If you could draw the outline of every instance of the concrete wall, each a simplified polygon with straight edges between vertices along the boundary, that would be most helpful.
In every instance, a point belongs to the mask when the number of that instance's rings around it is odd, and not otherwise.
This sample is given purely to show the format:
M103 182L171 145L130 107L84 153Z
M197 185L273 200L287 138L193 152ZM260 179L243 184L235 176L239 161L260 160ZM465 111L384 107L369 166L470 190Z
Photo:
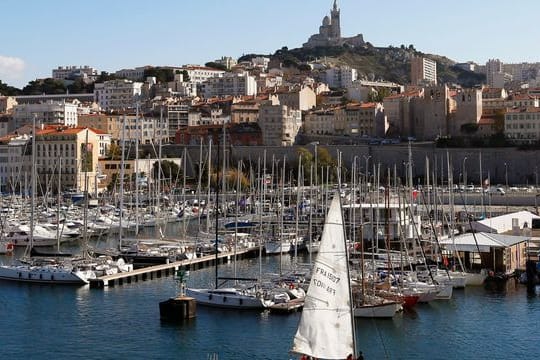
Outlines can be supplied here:
M436 148L432 145L422 145L418 144L411 146L414 182L418 183L418 179L425 177L426 159L429 159L432 175L436 164L438 178L442 172L445 182L448 176L446 159L448 153L453 169L454 183L463 182L463 168L466 173L467 183L480 184L480 158L481 156L483 179L490 178L492 185L499 184L504 185L507 173L509 185L518 184L536 185L540 175L540 151L520 151L514 148L482 148L442 149ZM405 172L405 165L408 161L408 144L398 145L318 145L328 149L331 155L337 158L336 153L341 150L344 164L349 167L352 163L355 156L358 160L358 165L364 172L367 157L370 173L374 164L381 164L381 173L385 173L389 167L393 171L395 164L398 176L403 176ZM282 160L285 155L287 163L297 163L297 150L301 147L314 151L315 145L279 147L251 146L231 146L226 148L228 161L232 166L236 166L238 159L251 160L255 167L258 159L262 161L265 149L268 165L273 157ZM194 169L199 160L199 146L188 146L188 175L190 168ZM183 146L174 146L168 145L163 147L163 156L180 156L183 151ZM203 160L207 155L208 151L207 147L203 147ZM212 157L214 163L217 155L214 145ZM223 151L221 151L220 157L223 158Z

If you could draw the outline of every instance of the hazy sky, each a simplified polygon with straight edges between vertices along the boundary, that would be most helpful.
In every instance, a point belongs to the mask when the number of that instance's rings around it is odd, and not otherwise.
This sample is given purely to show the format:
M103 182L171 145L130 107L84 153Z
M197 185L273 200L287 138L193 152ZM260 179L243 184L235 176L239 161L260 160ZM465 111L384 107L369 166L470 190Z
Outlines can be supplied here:
M101 71L113 72L120 69L146 65L166 65L201 64L225 56L237 57L249 53L269 54L284 46L291 48L299 47L309 36L317 31L323 17L328 14L334 0L92 0L2 0L2 43L0 47L0 80L13 86L22 87L35 78L50 77L52 68L69 65L89 65ZM342 36L351 36L362 32L365 40L376 46L396 46L413 44L417 50L446 56L458 62L473 61L482 64L491 58L498 58L504 62L540 62L540 52L537 45L540 38L540 0L454 0L449 2L436 0L390 0L386 1L338 0L341 11Z

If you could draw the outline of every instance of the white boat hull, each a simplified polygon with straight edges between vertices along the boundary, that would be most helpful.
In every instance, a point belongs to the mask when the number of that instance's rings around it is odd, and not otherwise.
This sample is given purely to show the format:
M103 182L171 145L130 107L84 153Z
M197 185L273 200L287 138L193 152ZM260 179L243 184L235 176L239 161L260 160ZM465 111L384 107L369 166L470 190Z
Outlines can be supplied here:
M289 253L291 249L291 243L285 242L282 243L278 242L268 242L265 244L265 248L266 254L272 254Z
M401 304L392 301L390 302L385 302L381 304L370 304L359 306L354 308L354 317L365 318L392 318L397 312L401 310Z
M235 289L187 289L186 291L186 295L195 299L198 305L223 308L238 309L264 309L271 305L273 302L265 300L260 296L248 294Z
M76 271L66 268L55 266L41 266L19 265L17 266L0 266L0 279L5 280L22 282L35 283L62 284L83 285L88 283L89 274L81 271Z

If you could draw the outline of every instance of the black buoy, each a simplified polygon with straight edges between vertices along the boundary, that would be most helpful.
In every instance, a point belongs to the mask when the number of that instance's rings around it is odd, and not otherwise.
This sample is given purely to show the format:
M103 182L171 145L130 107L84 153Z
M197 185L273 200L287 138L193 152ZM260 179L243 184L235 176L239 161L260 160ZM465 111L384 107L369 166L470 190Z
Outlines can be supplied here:
M536 262L532 260L527 260L526 263L526 273L527 279L526 283L527 287L527 291L530 295L535 293L535 289L536 281L537 277Z
M160 318L165 321L176 322L194 318L196 317L196 302L194 298L188 297L185 294L185 278L188 276L189 272L182 268L177 271L175 280L179 282L180 292L178 296L159 303L160 313Z

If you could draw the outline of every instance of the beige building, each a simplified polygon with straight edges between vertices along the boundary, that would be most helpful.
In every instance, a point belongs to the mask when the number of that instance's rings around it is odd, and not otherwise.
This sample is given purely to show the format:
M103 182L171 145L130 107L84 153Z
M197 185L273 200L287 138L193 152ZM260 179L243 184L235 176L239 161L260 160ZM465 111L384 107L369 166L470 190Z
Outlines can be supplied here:
M259 109L259 118L258 122L262 132L263 144L267 146L291 146L295 143L296 137L302 125L302 114L300 110L293 109L276 101L267 101L262 103Z
M166 143L170 141L169 136L169 128L167 118L162 118L146 117L142 115L137 116L133 114L129 115L116 115L94 114L82 115L79 118L79 126L85 126L98 129L111 135L111 142L119 144L123 135L126 142L134 142L138 137L140 144L145 144L158 143L160 140ZM122 131L123 127L122 125L125 121L125 131Z
M231 121L233 124L244 123L254 123L258 122L260 101L254 100L247 100L232 104L231 109Z
M3 114L9 111L15 106L18 104L15 98L16 97L6 96L0 96L0 114Z
M415 99L418 112L414 117L413 128L413 133L418 139L427 140L433 140L439 137L449 135L449 116L455 107L452 103L456 102L450 97L450 92L448 86L444 85L432 86L424 88L424 97Z
M385 136L388 126L384 116L383 105L379 103L366 103L360 104L352 103L345 106L339 106L331 108L312 111L306 114L304 120L304 132L309 135L335 135L358 136Z
M296 87L292 89L281 89L270 95L271 100L277 99L280 105L284 105L290 108L304 111L312 109L316 106L316 95L312 88L308 86L301 87Z
M419 105L418 99L423 96L424 90L420 89L421 90L412 90L399 94L385 97L383 101L383 106L387 121L390 127L395 129L397 133L404 137L416 136L414 125L418 112L417 106Z
M461 126L468 124L478 124L482 115L482 90L478 89L460 89L455 96L456 104L456 110L454 118L450 125L450 133L453 135L460 135Z
M47 190L47 185L52 183L56 184L58 174L60 174L61 189L74 189L77 191L83 191L87 185L90 193L94 190L97 184L97 172L99 153L99 139L97 133L93 129L78 127L54 126L48 126L41 129L36 132L36 168L41 189Z

